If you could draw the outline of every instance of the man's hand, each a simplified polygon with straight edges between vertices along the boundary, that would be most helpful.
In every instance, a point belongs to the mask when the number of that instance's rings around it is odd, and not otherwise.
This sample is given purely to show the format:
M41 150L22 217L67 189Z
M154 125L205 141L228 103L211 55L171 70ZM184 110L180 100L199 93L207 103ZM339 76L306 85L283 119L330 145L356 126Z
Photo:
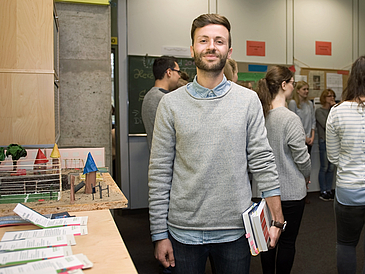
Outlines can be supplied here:
M283 213L282 212L280 196L271 196L273 197L269 197L265 198L266 201L271 213L272 217L272 219L278 222L283 223L284 221ZM274 226L271 226L269 231L270 241L269 248L274 248L276 245L279 238L281 234L281 229Z
M271 226L269 232L270 241L269 245L269 249L275 248L276 245L278 241L281 234L281 229L274 226Z
M156 241L154 254L156 259L160 261L165 268L170 267L168 266L175 267L175 263L171 241L168 239L164 239L162 240Z

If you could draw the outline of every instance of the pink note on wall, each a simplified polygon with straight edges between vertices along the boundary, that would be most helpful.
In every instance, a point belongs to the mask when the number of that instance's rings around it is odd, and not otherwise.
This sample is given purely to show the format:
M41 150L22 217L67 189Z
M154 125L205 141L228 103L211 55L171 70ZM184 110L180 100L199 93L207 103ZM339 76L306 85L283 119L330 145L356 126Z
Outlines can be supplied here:
M265 56L265 42L255 41L246 41L247 56Z
M316 50L315 48L315 54L318 55L327 55L331 56L332 55L331 42L327 42L317 41L315 43Z

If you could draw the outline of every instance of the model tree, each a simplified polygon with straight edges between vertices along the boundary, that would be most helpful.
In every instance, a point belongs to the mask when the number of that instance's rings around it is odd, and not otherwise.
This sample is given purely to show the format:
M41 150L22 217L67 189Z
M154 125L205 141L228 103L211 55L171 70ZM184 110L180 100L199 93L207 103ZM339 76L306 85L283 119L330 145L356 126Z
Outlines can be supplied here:
M27 155L27 153L25 149L21 146L17 144L11 144L7 147L6 152L6 156L12 155L13 165L13 171L16 171L17 167L17 161L22 157L26 157Z

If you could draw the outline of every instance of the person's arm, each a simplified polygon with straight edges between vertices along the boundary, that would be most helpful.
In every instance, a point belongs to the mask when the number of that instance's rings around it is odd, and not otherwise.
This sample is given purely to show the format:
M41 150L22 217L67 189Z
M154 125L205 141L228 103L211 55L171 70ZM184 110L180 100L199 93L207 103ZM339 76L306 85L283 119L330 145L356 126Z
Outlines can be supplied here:
M311 169L311 161L309 153L305 144L305 134L303 126L299 117L294 117L286 124L286 136L285 136L288 146L290 149L293 160L300 172L303 174L304 178L308 178L308 182L310 177Z
M313 144L315 136L316 120L315 115L315 111L314 104L310 101L309 101L311 109L311 121L312 127L310 139L308 144L311 145Z
M267 136L261 104L258 98L255 98L250 105L249 113L251 117L248 119L247 134L247 149L248 165L254 179L258 184L259 190L262 191L272 216L273 220L283 223L284 219L281 208L281 203L280 196L276 193L280 193L280 187L277 170L273 153L266 136ZM270 239L270 248L274 248L280 236L281 232L279 228L272 226L269 231Z
M152 239L155 243L155 257L166 267L175 265L172 247L170 240L167 237L167 218L170 199L170 194L173 170L173 163L175 156L175 132L171 114L168 106L163 97L159 105L156 116L151 151L149 170L149 203L150 225Z
M328 160L336 166L338 166L339 161L340 145L340 139L336 131L335 123L333 115L333 111L334 109L332 108L328 116L326 126L326 144L327 156Z
M265 199L271 213L272 219L273 220L282 223L284 222L284 217L282 213L281 201L280 196L272 196L265 198ZM281 229L274 226L271 226L269 232L270 237L270 241L269 248L274 248L276 245L279 238L281 234Z
M296 104L295 100L290 100L288 105L288 109L297 114L296 111L296 107L297 109Z
M311 131L311 137L307 138L307 144L309 145L313 145L315 135L315 131L313 128Z
M326 125L327 116L325 112L321 109L323 108L318 108L315 112L316 122L319 123L320 126L324 129L325 129Z

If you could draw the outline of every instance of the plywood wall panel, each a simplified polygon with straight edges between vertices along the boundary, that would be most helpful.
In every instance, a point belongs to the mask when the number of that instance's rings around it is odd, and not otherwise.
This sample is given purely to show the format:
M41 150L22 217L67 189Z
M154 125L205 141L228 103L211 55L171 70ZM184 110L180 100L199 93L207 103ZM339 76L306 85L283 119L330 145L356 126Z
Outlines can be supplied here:
M0 0L0 28L1 32L0 39L0 68L11 68L15 67L16 61L16 24L17 12L16 14L17 1L11 0Z
M17 0L18 4L17 13L17 63L16 68L21 69L53 69L53 0Z

